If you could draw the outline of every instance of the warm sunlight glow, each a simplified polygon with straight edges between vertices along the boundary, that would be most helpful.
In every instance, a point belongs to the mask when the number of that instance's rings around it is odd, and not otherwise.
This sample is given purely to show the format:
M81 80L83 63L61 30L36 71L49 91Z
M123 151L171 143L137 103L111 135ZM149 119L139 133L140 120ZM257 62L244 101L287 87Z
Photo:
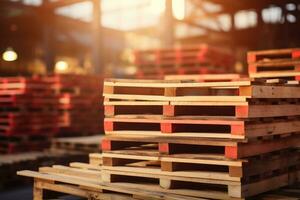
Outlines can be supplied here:
M17 60L18 56L16 52L11 48L7 48L7 50L3 53L2 58L4 61L12 62L13 61Z
M183 20L185 16L185 0L172 0L172 9L173 15L176 19L181 20Z
M55 66L55 70L58 72L65 72L69 67L68 63L65 61L59 61L57 62L56 62Z

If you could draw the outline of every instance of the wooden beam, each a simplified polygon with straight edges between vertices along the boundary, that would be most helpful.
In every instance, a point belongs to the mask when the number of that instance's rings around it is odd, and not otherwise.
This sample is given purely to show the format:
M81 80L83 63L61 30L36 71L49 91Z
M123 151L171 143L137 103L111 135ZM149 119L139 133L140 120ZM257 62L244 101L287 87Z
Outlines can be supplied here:
M78 3L91 1L93 0L57 0L59 1L51 2L47 3L47 8L50 9L56 9L60 7L63 7Z

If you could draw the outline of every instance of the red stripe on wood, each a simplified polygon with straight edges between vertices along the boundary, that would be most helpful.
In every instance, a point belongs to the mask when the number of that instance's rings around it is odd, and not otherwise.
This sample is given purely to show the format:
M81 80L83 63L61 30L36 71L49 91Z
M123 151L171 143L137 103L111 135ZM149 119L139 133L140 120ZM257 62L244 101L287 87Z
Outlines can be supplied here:
M231 125L231 134L236 135L245 135L245 128L244 124L240 125Z
M174 116L175 116L175 106L171 105L164 105L163 108L163 115L166 116L171 116L169 117Z
M170 150L169 145L168 143L159 143L159 151L160 153L169 154Z
M256 55L252 53L248 53L247 56L247 62L249 63L256 62Z
M106 116L113 116L115 113L115 106L111 105L105 105L104 107L104 111Z
M292 53L292 58L300 58L300 50L294 50Z
M248 67L248 72L251 73L256 73L257 71L257 66L255 65L249 64Z
M162 123L160 124L161 132L164 133L172 133L173 132L173 128L171 127L173 127L172 123Z
M111 142L111 141L106 139L102 139L101 146L102 146L102 150L108 150L106 151L111 150L112 150L111 147L112 147Z
M113 131L114 129L114 122L110 121L104 121L104 130L107 131Z
M236 106L235 109L235 113L236 117L241 118L247 118L249 115L249 107L247 106Z
M226 158L237 159L238 157L238 147L236 146L226 146L225 149L225 156Z

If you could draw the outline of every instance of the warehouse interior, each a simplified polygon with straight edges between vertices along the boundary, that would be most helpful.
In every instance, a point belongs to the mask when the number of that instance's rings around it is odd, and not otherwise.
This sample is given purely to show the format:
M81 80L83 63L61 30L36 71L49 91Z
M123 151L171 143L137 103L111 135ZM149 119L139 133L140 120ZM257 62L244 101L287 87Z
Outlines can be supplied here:
M88 0L0 0L0 199L6 200L21 199L27 200L60 199L133 199L188 199L210 199L259 200L300 199L300 67L300 2L295 0Z

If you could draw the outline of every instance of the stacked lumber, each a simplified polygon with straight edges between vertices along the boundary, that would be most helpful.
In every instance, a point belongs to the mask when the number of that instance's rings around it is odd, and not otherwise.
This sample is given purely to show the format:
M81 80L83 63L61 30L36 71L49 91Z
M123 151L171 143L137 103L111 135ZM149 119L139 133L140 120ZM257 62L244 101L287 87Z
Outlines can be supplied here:
M103 110L101 106L102 97L101 99L102 88L100 76L92 75L86 75L66 74L64 75L56 75L45 77L49 83L51 83L54 90L56 94L60 96L58 110L60 114L59 118L60 120L60 127L59 136L91 135L100 134L103 128L102 123L99 123L99 119L101 119L103 115Z
M181 47L179 48L160 49L139 51L135 51L134 55L135 59L134 63L137 68L137 78L144 78L163 79L164 76L170 74L197 74L220 73L225 73L232 72L235 61L234 56L229 52L223 49L218 48L202 44L203 45Z
M150 183L162 188L164 192L173 195L181 195L196 198L227 199L243 199L293 183L299 179L300 153L297 147L300 143L300 106L299 102L300 94L300 86L294 82L273 80L261 81L253 81L247 80L219 82L205 82L168 80L164 81L113 79L104 81L105 115L104 125L106 137L102 141L103 160L102 173L102 182L109 184L119 184L130 187L132 183L146 186Z
M248 65L249 65L248 69L250 77L255 78L271 78L269 77L277 78L279 77L289 79L299 80L300 70L299 66L300 66L300 48L294 48L292 49L277 49L273 50L253 51L248 52Z
M35 200L44 200L44 191L50 191L62 193L65 195L70 195L90 199L121 199L128 200L141 199L164 200L166 199L171 200L210 200L207 198L195 198L195 197L172 194L154 183L148 183L146 185L135 183L126 184L118 183L112 183L108 184L102 182L101 166L102 164L101 154L90 154L90 159L89 163L75 162L70 163L69 166L58 165L54 165L51 167L40 167L38 172L30 171L26 170L18 172L18 175L34 178L34 185L33 194ZM286 199L293 200L297 200L300 194L299 185L295 184L295 185L287 187L261 195L253 197L253 200L281 200Z
M74 151L87 152L87 153L98 152L102 150L99 147L101 143L102 135L95 135L93 136L88 136L72 137L68 137L56 138L51 141L51 148L54 149L70 150Z
M58 114L55 108L59 105L59 100L58 96L54 94L51 88L41 77L9 77L5 78L0 78L0 153L14 153L22 151L38 150L45 148L49 145L50 138L58 131L58 119L57 121Z

